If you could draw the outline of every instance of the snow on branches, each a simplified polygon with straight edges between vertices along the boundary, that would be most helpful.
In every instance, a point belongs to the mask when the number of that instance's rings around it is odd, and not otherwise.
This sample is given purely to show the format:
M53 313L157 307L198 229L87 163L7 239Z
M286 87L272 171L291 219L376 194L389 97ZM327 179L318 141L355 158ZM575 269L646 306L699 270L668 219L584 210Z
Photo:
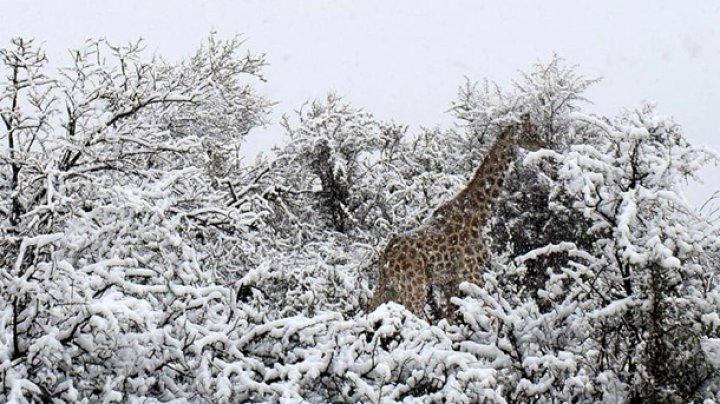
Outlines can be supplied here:
M720 332L718 271L720 260L717 224L693 208L682 195L682 182L715 156L689 143L678 125L647 104L612 118L582 113L583 91L592 83L558 58L532 67L510 90L469 84L461 90L451 110L463 125L458 129L429 128L411 134L406 126L380 120L334 95L306 105L283 122L287 141L275 149L275 156L241 164L237 154L248 131L266 123L270 104L257 90L265 63L264 56L240 53L242 39L222 40L212 33L193 56L176 64L145 55L142 42L118 46L105 41L88 41L64 68L53 71L36 42L16 38L0 54L0 142L0 402L133 402L148 401L219 402L611 402L720 400ZM463 284L455 324L417 317L393 302L367 313L378 251L390 234L416 226L466 182L501 126L528 112L551 146L517 160L486 234L492 238L493 257L483 270L484 286Z

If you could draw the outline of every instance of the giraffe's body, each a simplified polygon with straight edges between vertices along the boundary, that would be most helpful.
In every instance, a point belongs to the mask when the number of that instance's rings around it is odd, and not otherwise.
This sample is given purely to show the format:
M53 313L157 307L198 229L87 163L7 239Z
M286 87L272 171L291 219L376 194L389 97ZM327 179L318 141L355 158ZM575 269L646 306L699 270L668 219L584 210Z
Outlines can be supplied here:
M449 318L452 313L448 298L458 295L459 283L466 281L482 285L481 270L490 254L482 232L494 203L500 194L508 167L516 157L518 142L522 143L524 139L521 128L528 132L527 120L525 126L514 125L507 128L500 134L469 182L454 198L440 206L424 225L414 230L391 238L380 257L380 272L371 306L371 310L388 301L398 302L417 315L422 315L431 287L439 287L448 302L445 308L445 317Z

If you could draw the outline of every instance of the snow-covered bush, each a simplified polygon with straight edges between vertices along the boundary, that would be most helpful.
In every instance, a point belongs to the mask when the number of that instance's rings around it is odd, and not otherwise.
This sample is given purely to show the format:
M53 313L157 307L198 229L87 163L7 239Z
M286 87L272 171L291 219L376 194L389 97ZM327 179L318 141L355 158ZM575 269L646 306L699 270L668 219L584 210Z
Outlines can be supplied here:
M289 141L275 149L276 156L241 165L237 153L248 130L265 123L269 103L254 90L265 60L255 55L238 56L240 40L223 41L212 35L193 57L175 64L144 56L140 44L117 46L94 40L73 54L72 64L54 74L34 42L18 39L1 51L0 114L4 124L0 142L0 401L19 402L423 402L679 402L720 400L720 247L718 223L694 210L682 196L681 182L714 156L686 141L680 127L647 104L613 119L581 113L582 92L592 83L557 59L536 65L507 91L490 85L464 87L452 109L462 125L454 129L432 128L409 134L406 126L381 121L334 96L305 106L284 124ZM366 312L376 269L374 262L388 235L415 227L464 184L497 134L498 127L521 113L528 113L551 147L522 157L516 162L488 229L495 254L484 270L483 286L463 284L464 295L452 299L459 309L457 323L427 323L393 302Z
M573 299L587 304L588 332L587 349L602 352L598 358L588 358L589 365L608 376L608 380L625 391L624 397L649 401L685 401L702 397L707 382L718 375L701 351L702 339L715 336L718 330L707 322L707 314L716 311L717 269L703 265L707 253L717 251L716 230L692 208L682 194L683 181L697 172L712 155L688 143L679 126L669 118L659 115L651 105L644 105L611 120L584 115L574 115L576 128L588 142L573 146L562 157L558 177L563 192L572 196L574 208L582 212L592 223L590 230L596 240L592 248L585 251L594 257L552 276L564 279L564 285L576 283L574 288L585 290L583 296ZM622 340L621 345L607 342ZM604 356L615 358L609 362Z
M714 313L717 309L717 267L707 265L707 258L718 251L717 230L693 210L682 196L681 185L685 177L694 174L711 155L687 143L678 125L659 115L648 105L611 120L577 114L572 115L574 130L585 143L573 145L564 153L545 151L529 156L528 163L539 163L551 158L558 167L550 188L549 208L573 214L580 212L589 222L588 235L593 242L581 245L571 238L537 248L515 258L513 263L499 256L482 289L470 290L471 297L459 303L467 322L489 334L489 339L500 341L515 365L504 367L500 373L501 384L513 387L509 397L517 400L631 402L683 402L715 397L718 370L706 348L718 333ZM566 259L546 267L546 280L537 288L536 297L523 295L518 280L528 275L528 263L561 253ZM578 234L578 240L587 240L586 235Z
M284 179L287 184L282 184L289 192L309 195L315 215L323 218L333 230L345 233L358 225L358 217L363 215L356 211L363 202L362 197L366 196L358 184L371 168L381 149L390 148L397 142L403 131L391 125L377 121L371 114L355 109L331 92L324 102L316 101L304 105L297 113L297 124L286 115L283 123L289 139L283 147L276 150L279 156L278 163L285 172Z
M2 171L0 222L1 269L0 284L0 401L92 400L151 396L164 397L188 386L177 387L185 359L177 352L179 341L192 339L185 328L211 329L225 322L209 306L219 300L230 310L232 290L221 286L226 282L220 275L251 253L250 229L260 227L267 211L255 195L238 195L232 190L250 177L246 170L217 170L207 144L239 145L248 128L262 123L267 103L248 86L246 78L257 74L264 61L256 56L233 57L241 42L216 40L213 35L190 62L171 65L159 59L145 60L139 44L116 47L102 41L90 41L83 49L73 52L73 65L54 74L47 68L43 52L30 41L14 39L10 48L1 51L3 75L0 111L6 128L0 136L7 146L1 149Z

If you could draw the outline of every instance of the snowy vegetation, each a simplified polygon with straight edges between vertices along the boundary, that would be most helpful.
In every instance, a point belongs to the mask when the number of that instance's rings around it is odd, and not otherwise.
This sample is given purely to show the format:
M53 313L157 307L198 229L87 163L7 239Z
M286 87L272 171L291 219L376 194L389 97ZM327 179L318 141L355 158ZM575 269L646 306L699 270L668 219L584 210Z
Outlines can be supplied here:
M335 95L308 103L282 121L286 139L272 154L243 165L239 157L245 134L266 122L271 104L253 87L262 79L263 57L243 50L239 39L223 40L211 35L192 57L177 64L146 56L140 43L120 46L95 40L74 51L71 65L53 70L36 42L17 38L0 51L0 142L0 402L9 402L419 402L540 402L720 402L720 224L695 209L683 196L682 185L717 156L688 142L679 125L646 104L611 118L584 113L583 91L594 83L557 58L533 67L505 90L489 82L467 83L451 106L459 125L453 129L431 128L411 133L402 124L381 121ZM483 270L485 285L463 284L456 323L416 317L393 302L365 312L377 274L376 259L390 234L414 228L463 186L502 126L518 113L529 113L537 129L552 141L552 148L520 155L486 232L493 245L493 258Z

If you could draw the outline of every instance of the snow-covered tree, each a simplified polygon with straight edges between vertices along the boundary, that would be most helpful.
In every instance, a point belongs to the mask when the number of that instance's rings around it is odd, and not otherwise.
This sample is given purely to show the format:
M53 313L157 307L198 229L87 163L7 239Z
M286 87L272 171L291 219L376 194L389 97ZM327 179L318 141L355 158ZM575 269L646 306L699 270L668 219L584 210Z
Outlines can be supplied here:
M647 104L611 119L582 112L583 91L592 83L557 58L534 67L506 90L491 84L465 86L451 108L461 125L453 129L431 128L410 133L404 125L379 120L334 95L306 105L283 122L288 141L274 149L276 155L241 165L238 152L246 133L265 122L269 104L256 90L265 63L262 55L239 55L241 39L221 40L212 34L193 56L176 64L145 56L140 42L117 47L105 41L91 41L75 52L69 67L51 70L41 49L32 41L17 39L0 52L3 76L0 85L0 249L0 402L130 402L153 401L214 402L681 402L720 401L720 248L718 220L694 209L682 196L682 182L715 156L689 143L678 125ZM486 234L493 239L493 259L484 269L484 285L463 284L464 295L452 299L459 309L458 323L427 323L393 302L365 311L374 276L374 257L389 235L415 227L464 184L502 126L519 113L528 113L550 148L519 156Z
M73 64L52 74L42 51L31 41L16 39L1 52L3 75L0 112L4 122L0 200L10 202L0 210L0 242L2 246L0 329L1 400L71 400L143 396L172 397L175 381L188 361L177 353L177 341L194 337L185 333L194 326L201 331L222 323L204 306L219 299L230 308L232 289L224 289L215 271L238 265L248 249L250 228L261 224L263 210L252 195L239 195L234 191L249 175L234 162L236 149L249 129L262 123L268 104L249 86L265 62L258 56L236 57L241 41L222 41L211 36L191 60L175 64L145 57L139 43L116 47L104 41L89 41L83 49L72 52ZM229 166L218 168L218 153Z
M283 185L289 192L307 195L313 211L309 214L324 218L329 227L339 232L346 233L363 221L365 213L362 208L367 195L361 181L373 168L383 150L391 150L397 143L404 132L402 128L391 123L384 123L377 120L371 114L353 107L331 92L323 102L317 100L306 104L297 111L297 122L286 115L282 123L289 138L284 146L277 149L278 163L285 171L284 180L289 183Z
M595 258L574 268L576 283L587 290L591 323L589 343L616 361L603 363L599 358L594 363L601 372L612 373L619 386L623 385L630 400L661 401L685 401L699 398L706 393L706 382L718 376L702 349L703 340L717 336L718 329L707 322L707 314L716 311L718 286L716 282L717 269L705 265L706 254L718 251L717 231L701 216L697 215L681 192L686 178L693 176L712 155L688 143L679 125L657 113L652 105L647 104L611 120L582 115L576 117L577 129L588 142L571 148L563 157L558 180L575 201L573 207L581 211L593 224L590 230L597 238L591 252ZM617 345L606 342L619 338L625 341Z
M718 369L714 355L718 329L715 321L718 295L717 268L707 261L718 251L717 228L696 213L681 194L685 177L693 175L712 156L684 140L680 126L655 112L653 107L646 105L611 120L582 114L571 114L575 136L582 140L564 152L545 151L532 155L529 162L543 164L552 159L558 168L550 187L549 208L574 216L579 211L590 224L586 233L538 247L509 261L499 256L482 289L469 287L472 297L458 302L468 324L479 333L485 333L484 342L493 341L511 365L499 369L508 400L632 402L683 402L717 398ZM547 279L537 288L536 297L522 294L517 280L527 275L530 262L544 259ZM560 254L566 258L549 266L546 257Z

